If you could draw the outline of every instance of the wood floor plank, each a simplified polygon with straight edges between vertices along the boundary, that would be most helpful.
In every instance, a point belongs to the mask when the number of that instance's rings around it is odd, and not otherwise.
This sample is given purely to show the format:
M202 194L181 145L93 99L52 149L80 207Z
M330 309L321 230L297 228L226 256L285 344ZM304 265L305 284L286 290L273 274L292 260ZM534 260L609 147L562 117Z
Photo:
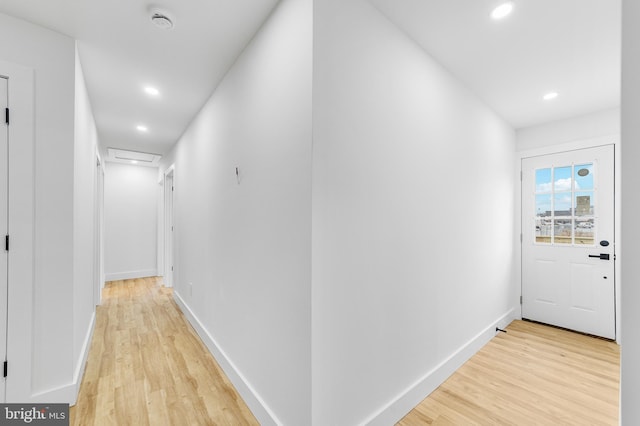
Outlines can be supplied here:
M110 281L103 291L103 304L97 308L95 330L77 403L70 411L70 424L79 426L118 425L258 425L257 421L173 301L171 289L163 287L160 278Z
M613 342L565 330L525 321L514 321L507 329L507 333L500 333L428 397L403 418L397 425L404 426L421 424L466 425L618 425L620 347Z

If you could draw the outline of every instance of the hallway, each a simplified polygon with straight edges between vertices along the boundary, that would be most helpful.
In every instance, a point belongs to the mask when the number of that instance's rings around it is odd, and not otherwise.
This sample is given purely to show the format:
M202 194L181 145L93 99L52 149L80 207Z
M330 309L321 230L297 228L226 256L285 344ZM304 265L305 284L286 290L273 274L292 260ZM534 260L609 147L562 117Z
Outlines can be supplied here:
M532 322L516 320L507 327L507 333L500 333L486 345L404 418L399 422L397 426L490 424L495 425L614 425L618 424L620 373L620 347L614 342Z
M254 425L258 423L215 361L172 300L172 289L162 286L162 278L148 278L108 282L103 292L103 304L97 307L95 331L77 403L70 411L71 425L202 425L206 424L229 425Z
M258 423L178 308L172 299L172 289L164 287L160 277L108 282L103 292L103 304L98 307L94 336L77 404L70 411L72 425L195 425L206 424L229 425L254 425ZM560 421L564 424L617 424L619 381L619 347L612 342L530 322L516 321L508 327L508 333L498 335L438 389L403 419L399 425L484 423L489 418L492 424L524 424L540 422L548 424Z

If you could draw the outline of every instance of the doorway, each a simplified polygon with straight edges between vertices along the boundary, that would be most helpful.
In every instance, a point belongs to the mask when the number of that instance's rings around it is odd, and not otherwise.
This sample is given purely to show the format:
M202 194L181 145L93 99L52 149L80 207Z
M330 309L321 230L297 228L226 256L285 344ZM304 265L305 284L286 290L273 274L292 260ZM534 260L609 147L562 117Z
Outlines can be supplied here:
M172 165L165 173L164 185L165 215L164 234L165 236L164 241L165 247L164 260L164 285L168 287L173 287L174 257L173 249L174 243L174 216L173 212L174 198L174 170Z
M94 302L96 306L101 305L102 291L104 283L103 241L104 219L104 170L100 156L96 154L95 185L96 183L94 205L94 240L95 244L94 273Z
M611 339L616 339L615 288L615 250L614 145L596 147L526 158L522 162L522 318L533 320Z

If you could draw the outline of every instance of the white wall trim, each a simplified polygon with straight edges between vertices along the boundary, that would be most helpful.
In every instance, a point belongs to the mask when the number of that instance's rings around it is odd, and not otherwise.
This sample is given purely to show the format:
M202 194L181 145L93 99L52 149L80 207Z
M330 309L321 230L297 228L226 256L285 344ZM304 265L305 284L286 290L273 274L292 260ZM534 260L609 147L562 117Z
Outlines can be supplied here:
M170 238L172 234L171 227L175 225L174 200L173 190L168 188L168 181L170 178L172 187L175 188L175 164L172 164L164 171L162 181L161 200L162 204L160 217L163 219L158 223L159 229L158 248L161 253L162 267L158 268L164 278L164 282L167 287L173 287L174 277L174 272L171 268L175 261L174 241Z
M73 398L70 403L71 405L75 405L84 373L86 366L86 364L91 346L92 339L95 327L96 313L95 308L82 346L80 359L75 370L73 379L73 383L75 386L75 390Z
M382 407L378 411L361 423L364 425L386 425L395 424L430 394L496 335L496 327L503 329L514 320L519 318L519 307L514 307L498 319L492 322L479 333L447 358L427 373L395 398Z
M166 170L159 167L158 182L159 187L158 194L159 194L158 201L158 212L157 235L157 269L163 278L166 274L165 263L165 250L166 252L165 243L165 229L166 199L165 195L166 191L165 184L167 178L167 174L172 172L176 165L172 163ZM165 278L165 286L172 286L167 284Z
M208 332L202 323L190 309L178 293L174 288L174 299L181 310L225 373L258 421L262 426L271 425L281 425L283 424L277 417L230 359L220 347L213 337Z
M515 170L517 175L516 184L515 222L519 233L523 233L521 204L522 196L522 191L520 179L521 164L523 159L531 157L546 155L607 145L614 145L615 167L615 189L614 193L615 201L615 244L614 248L616 257L615 266L616 334L616 343L622 344L620 331L622 302L621 297L621 252L620 248L621 234L621 214L622 210L621 199L621 177L620 134L614 134L606 136L580 140L528 150L517 151L515 155L516 166ZM522 283L522 252L519 238L517 234L518 239L514 246L515 266L516 270L515 277L521 295Z
M104 259L104 253L105 245L104 241L105 237L104 228L104 192L105 170L104 162L100 153L99 147L96 145L95 150L96 158L98 163L96 173L96 192L98 215L96 226L97 226L98 242L97 250L99 251L97 270L98 268L97 274L99 282L97 286L98 293L96 298L98 304L102 304L102 290L105 286Z
M590 148L594 147L619 143L620 139L620 134L612 134L606 136L594 138L578 140L560 144L537 148L519 151L516 152L516 157L518 161L525 158L546 155L575 150Z
M156 236L157 240L156 249L156 267L158 272L162 276L165 270L164 263L164 251L165 249L164 234L165 212L164 179L163 177L159 179L157 190L158 197L157 200L157 223Z
M38 392L32 395L28 402L35 403L69 403L71 406L76 404L78 395L90 349L95 325L95 311L94 311L83 343L81 355L75 371L72 383Z
M163 174L164 177L166 178L169 174L173 174L173 173L175 169L175 163L173 163L168 167L166 168Z
M32 391L33 347L33 297L35 273L35 233L35 171L34 167L35 143L35 74L33 69L10 63L0 61L0 74L9 77L9 107L11 111L11 124L9 128L9 142L12 147L9 153L10 168L9 215L10 232L13 241L9 258L9 275L8 279L9 297L7 346L7 359L10 365L6 385L6 402L27 402L31 400Z
M75 383L70 383L62 386L46 390L33 394L29 400L30 403L38 403L42 404L47 403L68 403L72 400L75 405L75 400L77 397L77 387Z
M149 277L153 277L157 276L157 269L148 269L144 270L129 271L114 273L106 274L105 281L111 281L131 279Z

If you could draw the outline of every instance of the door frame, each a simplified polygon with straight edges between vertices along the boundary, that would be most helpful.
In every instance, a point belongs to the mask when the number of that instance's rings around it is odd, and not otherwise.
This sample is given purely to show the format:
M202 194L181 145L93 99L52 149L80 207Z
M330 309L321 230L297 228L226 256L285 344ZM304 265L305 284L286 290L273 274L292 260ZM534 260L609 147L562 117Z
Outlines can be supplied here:
M614 145L614 196L615 204L614 220L615 252L617 256L615 263L615 306L616 329L616 343L621 344L620 326L621 322L621 292L620 267L622 258L620 245L621 237L620 225L621 221L621 203L620 190L621 186L620 149L620 135L612 135L595 138L579 140L560 144L515 152L515 195L516 203L515 220L516 228L514 246L514 253L516 262L514 275L520 296L522 296L522 262L523 264L521 236L524 232L522 220L522 192L521 169L522 160L529 157L555 154L568 151L590 148L606 145ZM520 318L522 318L522 305L520 305Z
M175 167L173 164L164 171L163 187L164 189L164 251L163 274L165 287L174 287L174 272L172 269L174 262L174 245L172 228L174 225L174 193L173 189L175 185Z
M0 138L3 139L3 143L0 147L2 151L0 155L0 208L1 229L5 232L5 235L9 235L9 217L8 213L9 201L9 161L8 157L9 149L9 142L8 123L0 123ZM1 249L2 263L0 282L0 349L0 361L6 360L7 351L8 317L8 276L9 266L8 264L9 254L5 246L5 250ZM0 113L4 107L8 107L8 98L9 80L7 77L0 75L0 84L6 89L0 92ZM0 377L0 402L6 402L6 381L4 377Z
M17 238L10 248L8 282L8 306L7 359L11 365L6 383L6 402L31 401L33 396L32 382L33 338L33 297L35 273L34 264L34 237L35 219L34 215L35 197L35 73L34 69L8 62L0 61L0 74L9 78L9 106L11 113L11 121L9 127L9 142L11 146L9 153L9 217L10 235Z
M96 162L94 182L95 183L94 194L94 245L94 302L96 306L100 305L102 300L102 290L105 284L104 273L104 172L104 164L97 148L95 156Z

